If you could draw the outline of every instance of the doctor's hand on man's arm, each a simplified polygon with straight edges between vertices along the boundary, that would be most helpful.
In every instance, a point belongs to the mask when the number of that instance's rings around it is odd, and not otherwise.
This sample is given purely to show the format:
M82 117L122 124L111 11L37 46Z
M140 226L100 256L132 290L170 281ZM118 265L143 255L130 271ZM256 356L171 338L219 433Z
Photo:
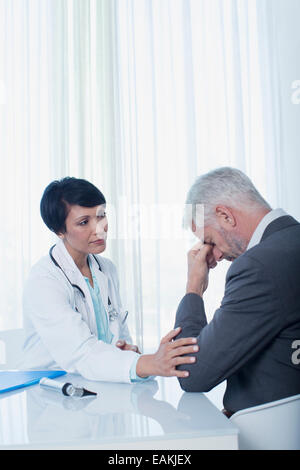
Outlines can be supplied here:
M138 359L136 367L136 373L139 377L160 376L171 377L169 376L186 377L189 375L189 371L177 370L176 367L183 364L190 364L197 360L193 357L185 355L198 352L199 348L196 344L198 339L194 338L186 338L174 339L180 332L182 328L178 327L170 332L161 340L160 345L156 353L143 355Z

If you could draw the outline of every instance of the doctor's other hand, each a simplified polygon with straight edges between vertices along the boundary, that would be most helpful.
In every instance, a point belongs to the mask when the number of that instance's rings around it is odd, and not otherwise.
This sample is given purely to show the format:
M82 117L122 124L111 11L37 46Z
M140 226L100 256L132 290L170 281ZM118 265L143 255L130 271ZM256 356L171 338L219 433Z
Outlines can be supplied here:
M137 360L136 372L139 377L146 377L154 375L159 376L164 376L168 377L173 376L185 378L189 375L188 371L177 370L176 366L184 364L190 364L195 362L197 358L185 355L198 352L199 348L197 344L197 339L192 337L173 340L179 333L181 329L179 326L177 329L171 331L161 340L160 345L156 353L143 355Z
M202 296L208 286L208 279L209 269L213 269L217 264L214 258L212 251L212 246L209 244L203 244L202 242L198 242L188 253L188 277L186 289L186 293L195 293Z
M133 351L139 353L137 354L141 354L141 353L138 348L138 346L126 343L126 341L124 340L118 340L116 344L116 348L117 347L122 350L127 351Z

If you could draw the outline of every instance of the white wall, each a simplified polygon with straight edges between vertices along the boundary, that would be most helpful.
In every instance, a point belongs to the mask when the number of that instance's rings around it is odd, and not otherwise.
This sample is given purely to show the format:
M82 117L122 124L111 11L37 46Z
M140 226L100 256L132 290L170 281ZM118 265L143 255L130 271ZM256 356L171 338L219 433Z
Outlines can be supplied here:
M281 160L283 163L282 186L282 207L295 217L300 221L300 0L267 0L272 2L272 11L273 29L278 48L277 60L279 71L280 113L282 133L280 137L281 145ZM298 80L299 84L297 89L292 89L292 84Z

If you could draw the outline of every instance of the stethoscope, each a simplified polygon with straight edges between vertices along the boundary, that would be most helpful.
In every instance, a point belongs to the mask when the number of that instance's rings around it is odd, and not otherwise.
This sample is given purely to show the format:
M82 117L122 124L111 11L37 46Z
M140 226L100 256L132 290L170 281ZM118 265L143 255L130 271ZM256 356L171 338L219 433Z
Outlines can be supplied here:
M54 257L52 253L53 250L56 245L54 245L49 249L49 254L50 258L55 265L56 266L61 270L73 288L78 290L82 296L85 302L86 298L86 297L83 291L78 285L71 282L71 281L63 269L59 264ZM108 298L108 310L109 320L112 321L116 319L119 315L119 314L116 309L112 306L111 301L109 295ZM97 264L100 271L102 272L101 266L98 259L97 259L95 255L92 255ZM128 313L127 311L121 324L125 323ZM77 307L76 310L78 311Z

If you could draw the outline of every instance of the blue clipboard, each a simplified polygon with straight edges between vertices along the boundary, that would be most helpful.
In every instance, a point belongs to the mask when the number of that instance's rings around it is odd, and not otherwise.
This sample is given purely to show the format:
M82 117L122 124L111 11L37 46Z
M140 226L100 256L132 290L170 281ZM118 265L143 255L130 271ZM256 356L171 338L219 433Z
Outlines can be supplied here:
M52 379L66 374L66 371L60 370L46 370L42 371L34 370L29 371L9 370L9 371L3 369L0 373L0 394L5 393L33 385L39 383L40 379L44 377L50 378Z

